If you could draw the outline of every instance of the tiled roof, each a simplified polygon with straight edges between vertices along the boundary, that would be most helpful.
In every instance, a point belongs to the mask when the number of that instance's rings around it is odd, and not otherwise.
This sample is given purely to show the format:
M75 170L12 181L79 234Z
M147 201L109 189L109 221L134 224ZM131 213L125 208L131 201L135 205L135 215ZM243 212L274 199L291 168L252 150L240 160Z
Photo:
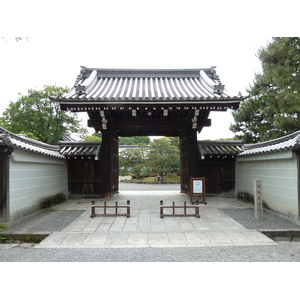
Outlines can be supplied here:
M226 141L198 141L198 145L201 156L208 155L230 155L235 156L239 154L243 149L243 142L241 141L233 141L230 140Z
M225 102L229 100L238 103L246 97L239 95L232 97L225 93L225 89L215 71L215 67L204 69L183 69L178 70L148 69L99 69L82 67L80 75L78 76L74 86L68 94L58 97L56 100L63 103L74 102L91 102L118 103L118 101L131 103L146 102L157 102L162 101L166 102L179 101L191 102L200 101L220 101Z
M63 155L67 157L84 156L88 157L91 156L95 156L97 159L99 156L101 146L101 142L73 142L67 141L69 142L60 142L59 145L61 149L60 152Z
M245 150L238 156L245 156L261 154L275 152L292 149L293 150L299 150L300 146L300 131L297 131L297 132L272 140L264 142L251 145L246 145L244 146Z
M7 146L13 149L18 149L29 152L46 156L49 156L54 158L65 159L65 157L59 153L59 147L43 143L32 139L27 137L26 135L20 135L14 134L8 131L1 127L0 128L0 146L3 145Z

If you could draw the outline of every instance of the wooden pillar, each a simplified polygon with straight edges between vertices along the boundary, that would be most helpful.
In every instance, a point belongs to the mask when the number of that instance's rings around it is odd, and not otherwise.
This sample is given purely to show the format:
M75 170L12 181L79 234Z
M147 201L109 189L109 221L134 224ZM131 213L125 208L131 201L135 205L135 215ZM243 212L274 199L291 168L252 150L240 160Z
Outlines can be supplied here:
M0 220L3 222L8 222L9 220L9 159L8 154L4 153L0 153Z
M112 198L114 194L118 192L118 137L115 131L109 128L102 131L102 137L101 160L101 192L103 198Z
M197 130L187 129L180 136L180 146L181 168L181 192L184 193L189 194L190 188L190 177L195 177L199 176L197 167L198 163L198 157L199 151L197 143Z
M180 136L180 159L181 179L181 193L186 193L187 195L188 189L188 169L187 150L187 140L186 131L184 131Z

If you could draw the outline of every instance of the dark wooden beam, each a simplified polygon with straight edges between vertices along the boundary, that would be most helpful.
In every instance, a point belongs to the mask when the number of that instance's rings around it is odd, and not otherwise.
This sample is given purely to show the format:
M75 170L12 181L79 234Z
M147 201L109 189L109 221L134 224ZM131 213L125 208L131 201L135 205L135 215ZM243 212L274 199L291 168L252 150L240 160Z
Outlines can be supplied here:
M149 130L141 129L131 130L133 129L129 130L118 130L118 136L121 137L141 136L173 136L175 137L180 135L181 130L177 129L178 130L165 130L159 131L161 130L147 129Z
M191 120L187 119L114 119L112 120L108 120L107 126L117 129L131 129L138 128L142 129L151 128L159 128L162 130L168 128L185 128L191 126ZM102 119L92 119L88 120L88 127L102 127ZM207 127L211 126L211 119L198 119L197 123L198 127Z

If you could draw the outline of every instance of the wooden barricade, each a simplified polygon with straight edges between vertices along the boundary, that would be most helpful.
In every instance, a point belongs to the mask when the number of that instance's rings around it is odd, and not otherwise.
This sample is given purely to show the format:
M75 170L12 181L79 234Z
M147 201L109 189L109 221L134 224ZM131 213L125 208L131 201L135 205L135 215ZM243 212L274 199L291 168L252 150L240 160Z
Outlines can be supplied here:
M126 216L128 219L130 216L130 200L127 200L127 205L118 205L118 203L116 200L115 205L112 205L108 206L105 200L104 205L95 205L95 201L92 201L91 204L91 218L98 216ZM102 214L96 214L95 209L97 208L103 208L104 213ZM126 208L126 213L121 214L121 213L117 210L125 208ZM109 208L114 208L114 212L116 213L111 213L107 212L108 207Z
M160 204L160 218L162 218L165 216L194 216L198 218L200 218L199 208L199 204L197 201L195 205L191 206L187 206L185 201L183 206L181 205L182 206L175 205L175 203L174 201L172 206L165 206L164 207L163 202L161 199ZM166 208L169 209L171 208L172 210L172 214L164 214L163 210ZM193 208L195 209L195 213L193 214L188 214L187 211L188 208ZM183 209L183 214L177 214L175 210L177 208Z

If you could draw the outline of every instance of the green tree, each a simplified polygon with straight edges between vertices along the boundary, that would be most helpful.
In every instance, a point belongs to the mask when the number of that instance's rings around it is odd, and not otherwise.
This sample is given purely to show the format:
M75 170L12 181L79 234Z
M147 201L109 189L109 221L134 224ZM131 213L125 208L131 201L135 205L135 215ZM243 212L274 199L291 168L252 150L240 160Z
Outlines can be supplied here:
M119 171L120 175L134 174L138 176L138 178L149 175L149 170L147 156L147 151L146 146L148 145L142 144L138 144L138 148L134 149L126 149L120 152L119 157Z
M242 103L240 108L233 113L235 124L231 125L230 129L235 133L238 138L242 138L246 143L251 143L273 139L300 130L300 75L299 71L300 63L300 38L296 37L275 37L265 48L261 48L258 52L258 57L262 65L262 74L256 74L254 80L253 84L248 90L249 98Z
M49 98L68 92L67 88L52 86L46 86L41 90L29 89L27 95L23 95L19 94L20 98L15 102L11 102L4 112L0 120L0 125L10 131L17 134L24 133L32 138L48 144L57 144L61 139L62 141L64 135L69 135L72 133L83 131L79 120L75 114L60 110L59 104L51 100Z
M179 141L179 137L171 137L167 138L169 139L171 145L178 148L179 150L180 148Z
M119 140L119 145L131 145L144 144L148 145L150 142L151 141L149 137L147 136L134 136L132 137L120 137Z
M93 133L95 134L85 136L85 137L83 141L90 142L101 142L102 140L102 134L100 133Z
M162 174L163 173L175 173L179 172L180 168L180 153L178 145L178 139L173 139L166 137L155 139L150 145L150 149L147 156L148 158L148 163L152 171L153 172Z

